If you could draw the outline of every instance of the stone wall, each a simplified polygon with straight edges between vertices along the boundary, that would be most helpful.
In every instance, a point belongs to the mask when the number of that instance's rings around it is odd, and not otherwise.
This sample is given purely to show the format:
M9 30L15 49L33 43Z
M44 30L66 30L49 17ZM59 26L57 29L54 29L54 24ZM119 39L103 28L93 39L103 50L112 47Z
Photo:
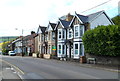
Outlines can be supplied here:
M98 64L102 64L115 65L119 65L120 63L120 57L116 57L104 56L98 56L90 54L86 54L86 58L96 58L96 63Z

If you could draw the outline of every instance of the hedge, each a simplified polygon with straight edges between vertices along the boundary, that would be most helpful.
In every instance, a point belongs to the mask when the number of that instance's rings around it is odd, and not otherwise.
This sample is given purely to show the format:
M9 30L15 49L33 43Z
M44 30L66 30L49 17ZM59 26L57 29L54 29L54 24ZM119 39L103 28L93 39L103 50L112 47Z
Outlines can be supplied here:
M86 54L87 53L96 55L100 55L104 56L102 55L109 56L120 56L120 26L116 25L111 25L107 26L99 26L94 29L90 30L87 30L83 36L82 38L84 45Z

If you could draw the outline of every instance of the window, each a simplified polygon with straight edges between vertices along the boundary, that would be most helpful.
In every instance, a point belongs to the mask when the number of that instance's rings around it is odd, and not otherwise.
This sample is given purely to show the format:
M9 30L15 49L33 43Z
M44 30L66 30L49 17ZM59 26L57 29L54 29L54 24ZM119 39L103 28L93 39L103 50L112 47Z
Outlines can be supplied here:
M55 40L55 34L56 33L52 32L52 40Z
M52 33L48 32L48 40L50 40L51 36L50 34Z
M68 29L68 37L71 38L72 38L72 34L73 36L72 32L73 33L72 30L73 29Z
M59 51L58 49L60 55L61 53L61 45L59 45L58 47Z
M75 44L75 54L78 54L78 44Z
M82 43L80 43L80 56L84 56L84 47Z
M84 33L84 27L82 26L80 26L80 37L82 37Z
M76 38L77 37L79 36L79 26L75 26L74 33Z
M63 52L61 53L65 54L65 45L63 45L63 49L62 50Z
M65 38L65 34L64 29L62 34L63 36L63 40Z
M59 39L63 38L61 37L62 33L61 30L58 30L58 39Z

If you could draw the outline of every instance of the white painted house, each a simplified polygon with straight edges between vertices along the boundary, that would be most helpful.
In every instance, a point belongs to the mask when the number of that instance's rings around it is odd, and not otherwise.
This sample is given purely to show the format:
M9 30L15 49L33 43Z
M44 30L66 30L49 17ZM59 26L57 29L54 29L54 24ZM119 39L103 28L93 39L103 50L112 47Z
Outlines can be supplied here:
M72 20L69 26L73 29L73 54L72 54L74 59L78 59L81 57L79 56L84 56L85 54L84 46L82 41L82 37L85 31L89 29L93 29L99 25L106 25L104 26L109 25L115 24L112 22L112 21L107 15L104 11L100 11L95 13L94 13L86 16L75 13L75 15Z

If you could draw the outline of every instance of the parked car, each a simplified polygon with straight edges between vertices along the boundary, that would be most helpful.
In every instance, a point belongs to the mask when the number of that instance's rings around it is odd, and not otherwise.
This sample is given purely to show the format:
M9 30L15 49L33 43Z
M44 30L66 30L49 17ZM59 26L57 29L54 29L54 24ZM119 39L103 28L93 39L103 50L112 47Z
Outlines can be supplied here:
M8 52L9 56L15 56L16 55L14 51L10 51Z

